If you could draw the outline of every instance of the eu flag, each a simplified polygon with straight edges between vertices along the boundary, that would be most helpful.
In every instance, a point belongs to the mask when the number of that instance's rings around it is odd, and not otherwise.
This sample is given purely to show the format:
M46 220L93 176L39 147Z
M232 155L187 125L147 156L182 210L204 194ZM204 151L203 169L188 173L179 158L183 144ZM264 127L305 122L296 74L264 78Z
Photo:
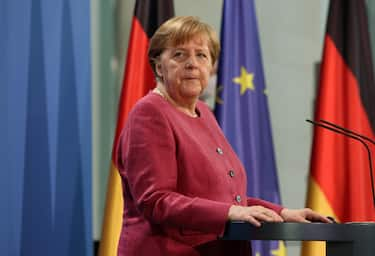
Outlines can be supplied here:
M218 95L215 113L222 130L241 160L247 170L248 184L247 189L248 195L276 203L280 203L280 199L274 154L266 92L258 34L254 0L242 0L234 1L224 0L221 33L221 43L222 49L219 61L218 76ZM253 242L253 255L259 256L274 255L285 255L284 243L276 241L270 242Z

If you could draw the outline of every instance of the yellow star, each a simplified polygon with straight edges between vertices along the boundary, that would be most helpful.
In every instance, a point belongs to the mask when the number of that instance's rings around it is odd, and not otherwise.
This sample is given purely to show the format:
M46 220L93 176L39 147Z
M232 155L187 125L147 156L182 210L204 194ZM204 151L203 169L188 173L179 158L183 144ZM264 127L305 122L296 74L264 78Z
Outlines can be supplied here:
M271 254L274 256L285 256L286 254L286 248L283 241L279 241L279 245L278 249L274 250L271 250Z
M238 77L233 78L233 82L241 85L240 94L243 95L248 89L251 90L255 90L255 87L253 83L254 74L252 73L248 73L246 69L243 67L241 67L241 75Z
M255 256L260 256L260 253L258 252L257 251Z

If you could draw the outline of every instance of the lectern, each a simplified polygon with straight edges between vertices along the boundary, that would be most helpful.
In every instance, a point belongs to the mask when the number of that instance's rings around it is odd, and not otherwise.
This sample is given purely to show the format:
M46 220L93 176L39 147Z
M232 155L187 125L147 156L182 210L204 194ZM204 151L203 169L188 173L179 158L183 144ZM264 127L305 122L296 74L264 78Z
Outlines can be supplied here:
M242 222L228 222L224 235L221 239L228 240L268 240L301 241L326 241L326 256L375 256L375 223L354 223L338 224L316 223L264 223L258 228L248 223Z

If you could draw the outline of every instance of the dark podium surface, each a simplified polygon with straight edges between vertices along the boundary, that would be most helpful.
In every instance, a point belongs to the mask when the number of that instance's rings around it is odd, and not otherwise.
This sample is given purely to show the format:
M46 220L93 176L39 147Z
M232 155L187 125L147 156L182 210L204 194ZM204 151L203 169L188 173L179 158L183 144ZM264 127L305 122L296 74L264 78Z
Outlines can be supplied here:
M375 223L368 223L364 222L340 224L310 223L264 223L258 228L248 223L242 222L228 222L224 235L221 239L228 240L270 240L313 241L326 241L326 256L375 256Z

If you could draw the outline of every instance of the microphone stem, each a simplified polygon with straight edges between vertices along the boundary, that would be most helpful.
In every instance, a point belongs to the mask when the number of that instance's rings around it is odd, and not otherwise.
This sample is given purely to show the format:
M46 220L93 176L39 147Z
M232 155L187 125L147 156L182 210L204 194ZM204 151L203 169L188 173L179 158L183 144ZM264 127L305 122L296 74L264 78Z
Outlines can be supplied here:
M369 163L370 172L371 186L372 191L373 203L374 209L375 207L375 192L374 183L373 172L372 161L371 152L367 144L364 144L366 147L368 155Z

